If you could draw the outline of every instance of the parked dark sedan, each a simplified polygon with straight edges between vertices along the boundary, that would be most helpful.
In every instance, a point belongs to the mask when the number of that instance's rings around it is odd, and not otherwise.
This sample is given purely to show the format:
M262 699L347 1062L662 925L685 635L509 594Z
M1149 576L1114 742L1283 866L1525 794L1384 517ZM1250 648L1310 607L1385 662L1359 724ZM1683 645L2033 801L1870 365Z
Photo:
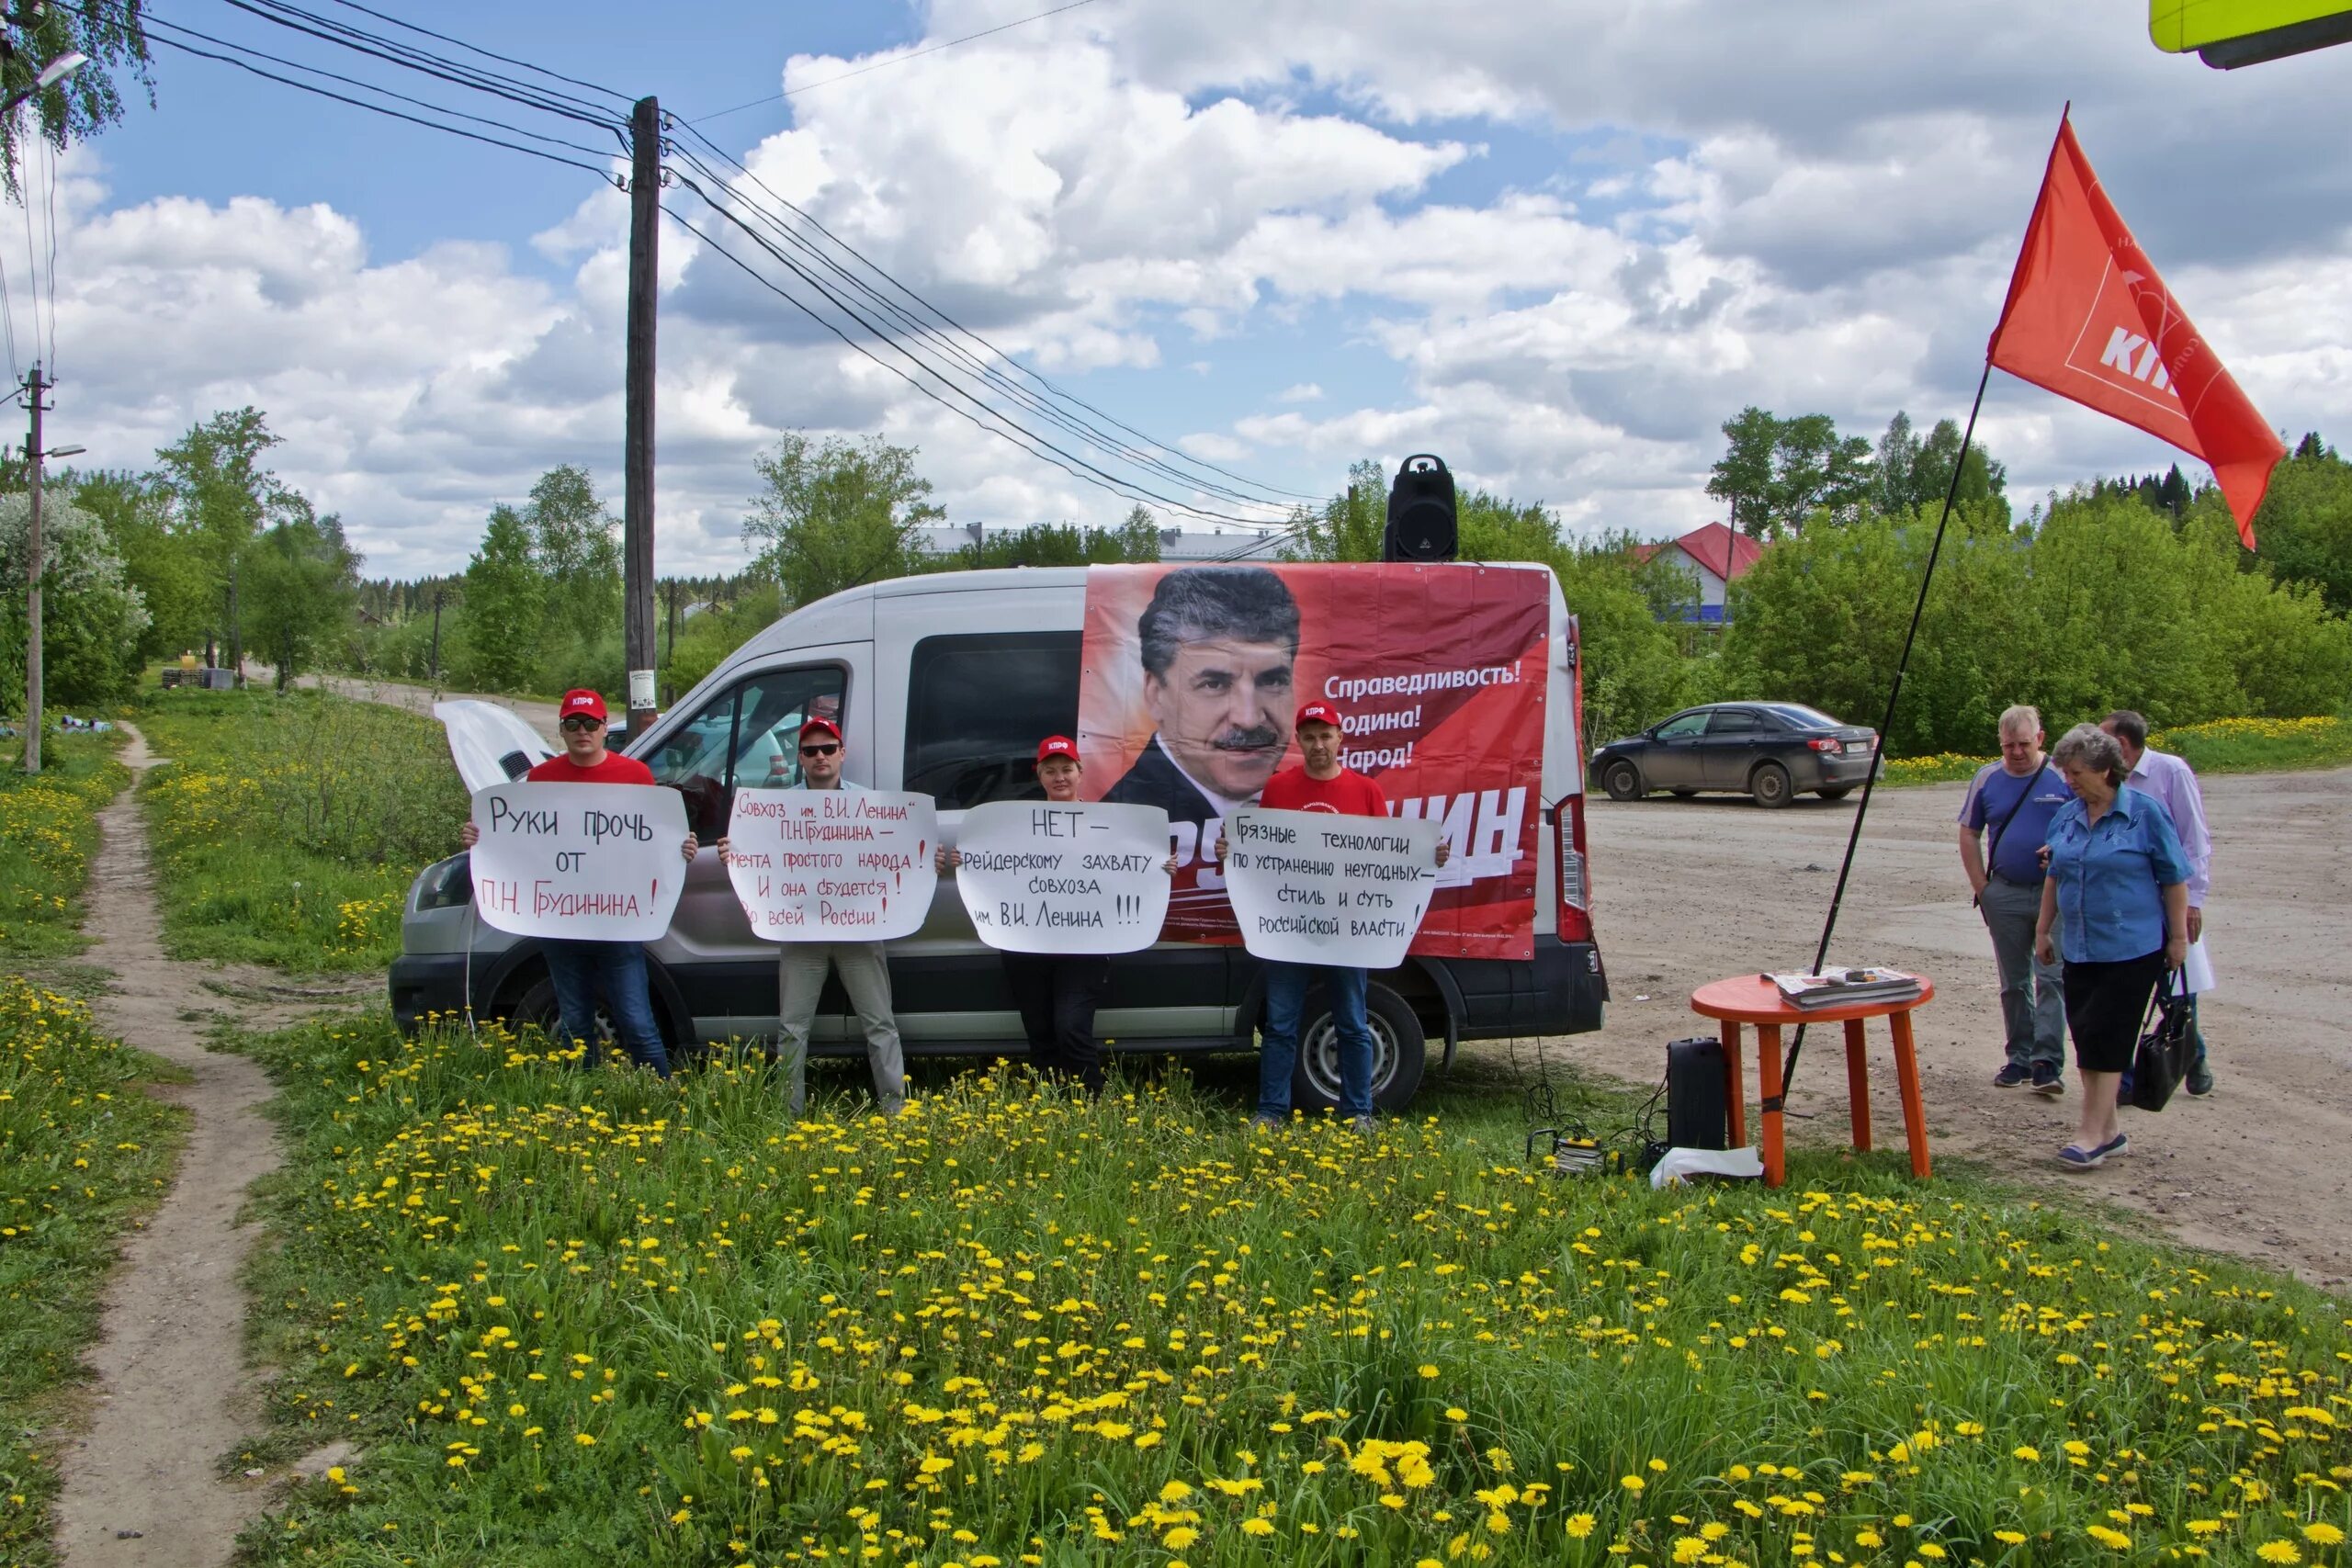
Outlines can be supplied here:
M1866 727L1849 726L1815 709L1790 702L1720 703L1684 710L1639 735L1612 742L1594 752L1589 773L1612 799L1630 802L1659 787L1684 797L1703 790L1747 793L1763 807L1781 807L1798 792L1811 791L1826 799L1838 799L1866 781L1871 763L1876 733Z

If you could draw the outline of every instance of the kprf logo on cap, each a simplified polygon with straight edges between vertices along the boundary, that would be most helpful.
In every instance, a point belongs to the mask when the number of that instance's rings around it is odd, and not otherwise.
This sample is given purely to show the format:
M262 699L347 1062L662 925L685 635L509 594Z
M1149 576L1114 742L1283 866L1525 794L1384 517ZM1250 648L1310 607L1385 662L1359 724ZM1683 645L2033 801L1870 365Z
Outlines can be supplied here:
M1040 743L1036 754L1036 761L1041 762L1050 757L1061 757L1078 761L1078 749L1075 742L1069 737L1057 735L1048 737Z
M585 714L601 721L608 717L606 706L601 695L593 690L576 689L565 693L560 706L560 719Z
M1312 722L1327 724L1338 728L1344 728L1340 713L1335 705L1321 700L1305 704L1298 709L1295 721L1295 729Z

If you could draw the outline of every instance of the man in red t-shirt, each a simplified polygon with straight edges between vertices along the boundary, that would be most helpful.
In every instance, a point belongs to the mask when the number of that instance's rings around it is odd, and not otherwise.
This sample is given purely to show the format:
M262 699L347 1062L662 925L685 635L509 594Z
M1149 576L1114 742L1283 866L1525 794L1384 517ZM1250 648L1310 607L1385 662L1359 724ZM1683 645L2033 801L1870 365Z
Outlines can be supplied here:
M595 998L601 988L617 1033L631 1060L667 1078L671 1072L668 1056L650 1002L643 949L639 942L542 938L540 945L555 991L563 1037L583 1045L596 1038ZM525 776L531 782L652 786L655 782L646 763L605 750L607 710L600 694L585 689L566 692L559 709L559 728L565 752L534 765ZM461 832L461 842L469 850L478 842L478 828L469 819ZM691 831L681 843L684 859L691 864L699 846Z
M1287 1121L1300 1023L1308 987L1318 974L1323 979L1339 1043L1342 1112L1358 1132L1369 1133L1374 1126L1371 1077L1374 1050L1366 1015L1368 972L1363 968L1264 961L1265 999L1261 1026L1261 1086L1254 1125L1271 1128ZM1333 704L1317 699L1298 708L1294 728L1303 759L1300 764L1279 771L1268 780L1257 804L1265 808L1375 817L1388 815L1387 800L1376 782L1342 765L1344 733L1341 712ZM1448 845L1439 841L1435 863L1442 867L1449 857ZM1225 858L1228 841L1221 832L1215 848L1219 862Z

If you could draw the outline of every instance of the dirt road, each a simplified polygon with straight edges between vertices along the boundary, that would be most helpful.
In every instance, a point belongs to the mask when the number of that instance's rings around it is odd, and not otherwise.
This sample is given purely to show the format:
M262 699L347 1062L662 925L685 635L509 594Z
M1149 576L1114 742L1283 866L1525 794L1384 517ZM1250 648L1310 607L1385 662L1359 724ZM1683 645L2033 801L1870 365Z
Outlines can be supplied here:
M279 1163L275 1131L259 1109L273 1092L265 1073L248 1058L206 1050L199 1032L223 1014L251 1028L277 1028L318 1007L356 1003L361 993L347 987L295 988L266 970L177 962L164 956L145 838L133 792L126 789L101 815L102 846L89 890L87 963L107 971L110 987L93 1007L106 1031L189 1070L191 1081L158 1090L192 1111L189 1137L171 1190L153 1219L130 1237L107 1291L100 1339L88 1357L96 1385L85 1428L64 1444L57 1543L65 1568L210 1568L228 1562L237 1531L286 1472L243 1485L221 1480L218 1466L259 1423L245 1352L241 1267L259 1231L240 1217L250 1184ZM120 759L138 774L157 761L133 729ZM300 1461L291 1469L315 1473L337 1455Z
M468 694L362 677L336 675L297 676L294 685L322 688L341 696L390 705L430 718L435 702L463 699L488 702L514 712L553 745L557 744L557 705L552 703L497 694ZM269 680L269 667L247 664L249 678L257 686Z
M2180 1097L2158 1117L2127 1112L2132 1155L2091 1173L2067 1174L2052 1158L2074 1127L2073 1094L2055 1101L1989 1085L2003 1058L1996 978L1988 940L1970 904L1953 839L1959 784L1883 792L1872 802L1830 961L1890 963L1931 976L1939 994L1916 1015L1931 1146L2028 1179L2094 1192L2145 1212L2179 1240L2288 1268L2312 1282L2340 1287L2352 1278L2352 769L2314 773L2215 777L2203 784L2216 848L2207 929L2220 987L2200 1004L2218 1089L2204 1101ZM1657 798L1635 804L1593 801L1589 818L1599 932L1614 994L1604 1032L1561 1043L1569 1059L1636 1082L1658 1079L1667 1040L1713 1030L1687 1009L1690 991L1713 977L1809 964L1856 804L1807 799L1773 812L1731 797ZM1841 1052L1814 1032L1792 1094L1792 1138L1826 1144L1847 1136ZM1883 1028L1872 1027L1872 1085L1880 1146L1901 1147L1892 1062Z

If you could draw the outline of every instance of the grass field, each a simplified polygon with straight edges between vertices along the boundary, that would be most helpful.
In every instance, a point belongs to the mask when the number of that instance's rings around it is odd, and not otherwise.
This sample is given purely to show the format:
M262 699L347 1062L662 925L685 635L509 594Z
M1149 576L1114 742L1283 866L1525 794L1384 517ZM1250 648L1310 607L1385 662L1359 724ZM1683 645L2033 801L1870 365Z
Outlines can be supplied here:
M61 735L44 738L42 773L23 774L14 753L0 769L0 962L15 963L69 955L81 948L79 896L99 840L96 814L128 782L128 772L112 759L119 735Z
M453 850L467 804L438 724L395 709L310 691L214 693L176 689L146 693L137 719L155 753L174 760L151 774L141 792L161 883L166 940L174 957L248 960L299 974L381 969L398 953L401 901L417 869Z
M363 1452L247 1537L257 1562L1056 1564L1845 1563L2339 1562L2352 1473L2352 1326L2341 1303L2245 1269L2165 1253L1964 1178L1914 1184L1893 1156L1794 1156L1790 1188L1653 1190L1625 1178L1556 1179L1521 1168L1516 1100L1490 1080L1426 1093L1428 1116L1364 1139L1323 1124L1247 1136L1237 1086L1212 1094L1173 1070L1089 1108L978 1073L952 1077L899 1121L788 1122L763 1070L716 1066L666 1086L639 1074L579 1072L498 1032L400 1039L380 1017L299 1030L255 1047L281 1083L292 1157L267 1197L278 1244L256 1281L282 1447L349 1438Z
M2319 716L2291 719L2231 718L2153 733L2149 741L2155 749L2181 755L2199 774L2301 770L2352 764L2352 719ZM1883 782L1889 786L1964 781L1993 759L1947 753L1915 758L1889 759Z

